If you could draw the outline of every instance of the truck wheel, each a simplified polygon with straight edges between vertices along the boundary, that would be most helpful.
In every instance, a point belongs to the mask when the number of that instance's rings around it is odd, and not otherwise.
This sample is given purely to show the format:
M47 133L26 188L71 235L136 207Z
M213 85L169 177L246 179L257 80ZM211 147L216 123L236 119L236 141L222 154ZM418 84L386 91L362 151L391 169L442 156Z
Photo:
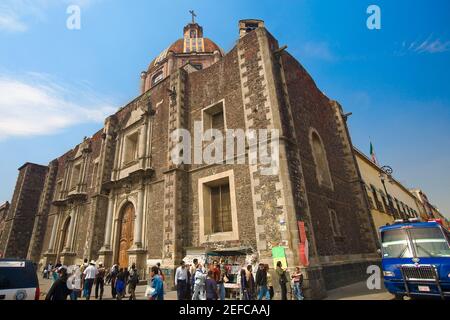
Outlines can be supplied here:
M395 300L404 300L404 295L402 294L395 294L394 297Z

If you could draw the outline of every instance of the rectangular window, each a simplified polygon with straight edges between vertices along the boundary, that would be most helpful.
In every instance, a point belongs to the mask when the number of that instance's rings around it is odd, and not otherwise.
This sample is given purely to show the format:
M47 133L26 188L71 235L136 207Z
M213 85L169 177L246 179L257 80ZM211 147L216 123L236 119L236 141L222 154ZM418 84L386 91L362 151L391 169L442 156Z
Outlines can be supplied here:
M74 165L72 170L71 185L70 183L71 187L70 190L74 190L78 184L79 182L81 170L81 163Z
M136 160L137 159L138 145L139 136L138 132L128 135L125 139L125 152L123 157L124 161L123 162L124 164L128 164Z
M219 130L223 132L226 129L225 120L224 106L223 102L220 102L216 104L203 110L203 127L204 131L211 129L215 129Z
M211 198L211 211L212 223L211 227L212 233L216 233L231 232L232 228L231 205L229 184L226 184L210 188Z

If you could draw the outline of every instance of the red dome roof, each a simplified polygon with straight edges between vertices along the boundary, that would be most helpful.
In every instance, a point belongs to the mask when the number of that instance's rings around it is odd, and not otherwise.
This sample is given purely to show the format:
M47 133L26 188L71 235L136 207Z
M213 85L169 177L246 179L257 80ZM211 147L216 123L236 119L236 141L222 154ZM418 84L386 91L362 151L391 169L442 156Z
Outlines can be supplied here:
M156 58L151 62L148 68L149 73L162 61L166 58L169 52L172 52L176 54L190 54L185 52L184 51L184 39L179 39L176 41L166 49ZM202 38L203 40L204 51L198 51L193 53L213 53L218 50L223 56L223 50L214 42L208 38Z

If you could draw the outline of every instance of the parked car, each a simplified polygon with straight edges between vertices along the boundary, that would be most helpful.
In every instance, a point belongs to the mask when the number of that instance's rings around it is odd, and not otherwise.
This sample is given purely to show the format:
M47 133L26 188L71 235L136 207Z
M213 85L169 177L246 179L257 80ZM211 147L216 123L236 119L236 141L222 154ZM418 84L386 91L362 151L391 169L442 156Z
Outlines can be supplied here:
M5 259L0 259L0 300L39 300L40 292L39 284L35 266L32 262L27 260Z

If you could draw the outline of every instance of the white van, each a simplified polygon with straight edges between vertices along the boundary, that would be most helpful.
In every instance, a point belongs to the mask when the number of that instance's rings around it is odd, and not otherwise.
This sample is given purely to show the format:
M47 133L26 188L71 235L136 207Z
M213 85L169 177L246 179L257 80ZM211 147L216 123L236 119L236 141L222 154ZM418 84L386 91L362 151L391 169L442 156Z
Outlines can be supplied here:
M40 292L36 269L33 262L25 260L4 259L0 259L0 300L39 300Z

